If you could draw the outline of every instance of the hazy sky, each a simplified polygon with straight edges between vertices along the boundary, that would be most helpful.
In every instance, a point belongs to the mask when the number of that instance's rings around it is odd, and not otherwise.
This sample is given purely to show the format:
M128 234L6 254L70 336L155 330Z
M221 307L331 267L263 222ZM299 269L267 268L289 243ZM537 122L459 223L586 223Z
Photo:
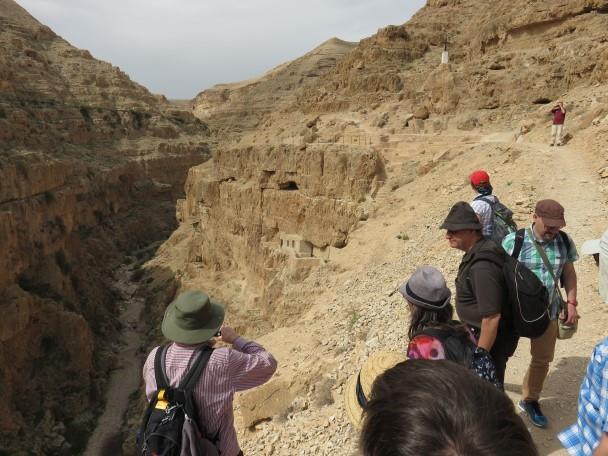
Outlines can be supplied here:
M152 92L165 94L168 98L192 98L200 91L217 83L238 81L259 75L277 65L300 56L333 36L350 41L357 41L374 33L380 28L390 24L403 24L424 4L425 0L69 0L16 0L32 15L76 47L87 49L96 57L118 66L133 79L149 88Z

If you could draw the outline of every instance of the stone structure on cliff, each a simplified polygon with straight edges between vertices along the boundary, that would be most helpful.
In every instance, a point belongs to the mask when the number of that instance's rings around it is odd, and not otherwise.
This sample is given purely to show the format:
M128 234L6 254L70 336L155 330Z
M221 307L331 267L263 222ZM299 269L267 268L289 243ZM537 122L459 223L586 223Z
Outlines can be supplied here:
M287 146L274 147L254 147L226 150L218 149L211 161L190 170L186 186L186 199L180 206L178 217L184 225L194 227L189 245L189 258L198 258L205 268L225 275L227 282L232 274L243 274L246 278L250 295L244 299L248 304L277 321L281 319L285 268L297 276L300 280L317 262L288 262L290 255L299 260L309 257L325 258L329 248L343 248L347 243L349 234L362 216L361 203L383 183L378 179L382 174L383 162L375 151L355 147L339 146L310 146L306 148Z

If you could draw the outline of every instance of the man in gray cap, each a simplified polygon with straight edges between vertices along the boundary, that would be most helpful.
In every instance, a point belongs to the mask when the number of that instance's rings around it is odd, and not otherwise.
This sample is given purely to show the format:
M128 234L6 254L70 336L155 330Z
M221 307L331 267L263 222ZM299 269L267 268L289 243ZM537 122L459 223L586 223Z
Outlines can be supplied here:
M171 341L166 350L165 357L165 370L171 387L177 388L200 351L212 348L216 340L232 344L232 348L225 347L214 349L204 370L193 390L193 398L198 410L198 415L209 437L216 436L218 450L222 456L235 456L242 455L238 442L234 425L233 408L232 404L234 393L258 386L268 381L276 370L277 363L273 356L260 345L255 342L247 340L240 336L229 326L223 325L224 309L222 305L211 300L208 295L200 291L187 291L180 294L166 309L161 328L164 336ZM147 397L149 401L157 390L155 366L155 356L160 347L155 347L148 356L143 369Z
M537 202L530 227L508 235L501 243L506 252L515 257L538 277L548 290L550 306L549 317L551 321L544 335L531 340L531 362L522 384L522 400L518 405L528 415L535 426L543 428L548 427L548 421L542 412L538 403L545 379L548 373L550 363L553 359L558 331L558 317L562 311L565 323L571 326L575 324L578 318L577 307L577 277L573 262L579 258L573 240L560 229L566 226L563 206L553 199L545 199ZM561 278L567 295L567 300L564 306L559 289L557 278Z
M440 228L447 230L446 237L451 247L465 252L459 267L456 283L456 309L460 320L467 324L478 340L478 349L488 351L495 362L498 380L503 384L507 359L514 354L519 339L509 322L501 317L508 295L502 270L496 263L484 258L475 258L480 253L491 252L500 257L504 257L505 253L502 248L490 240L482 236L482 227L476 214L467 202L458 202L452 208Z

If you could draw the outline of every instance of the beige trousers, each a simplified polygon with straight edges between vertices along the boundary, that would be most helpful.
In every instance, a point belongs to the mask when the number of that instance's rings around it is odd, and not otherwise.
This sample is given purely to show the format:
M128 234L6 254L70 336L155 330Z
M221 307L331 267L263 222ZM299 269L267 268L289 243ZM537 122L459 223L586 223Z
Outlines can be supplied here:
M554 144L561 145L562 141L563 125L557 125L553 124L551 130L551 144Z
M554 360L554 355L558 329L558 320L551 320L547 329L543 335L538 338L531 340L531 348L530 350L532 358L527 372L524 378L522 386L522 396L524 400L538 400L542 391L544 382L547 376L550 362Z

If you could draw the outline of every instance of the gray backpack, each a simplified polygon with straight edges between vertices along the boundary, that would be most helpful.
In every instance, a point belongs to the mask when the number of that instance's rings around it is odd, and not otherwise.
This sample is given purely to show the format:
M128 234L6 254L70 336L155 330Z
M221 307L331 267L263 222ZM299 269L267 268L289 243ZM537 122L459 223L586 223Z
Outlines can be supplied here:
M513 212L498 200L495 201L482 195L475 197L475 200L482 200L490 205L492 213L492 232L489 239L500 245L505 236L513 232L517 231L517 224L512 220Z

